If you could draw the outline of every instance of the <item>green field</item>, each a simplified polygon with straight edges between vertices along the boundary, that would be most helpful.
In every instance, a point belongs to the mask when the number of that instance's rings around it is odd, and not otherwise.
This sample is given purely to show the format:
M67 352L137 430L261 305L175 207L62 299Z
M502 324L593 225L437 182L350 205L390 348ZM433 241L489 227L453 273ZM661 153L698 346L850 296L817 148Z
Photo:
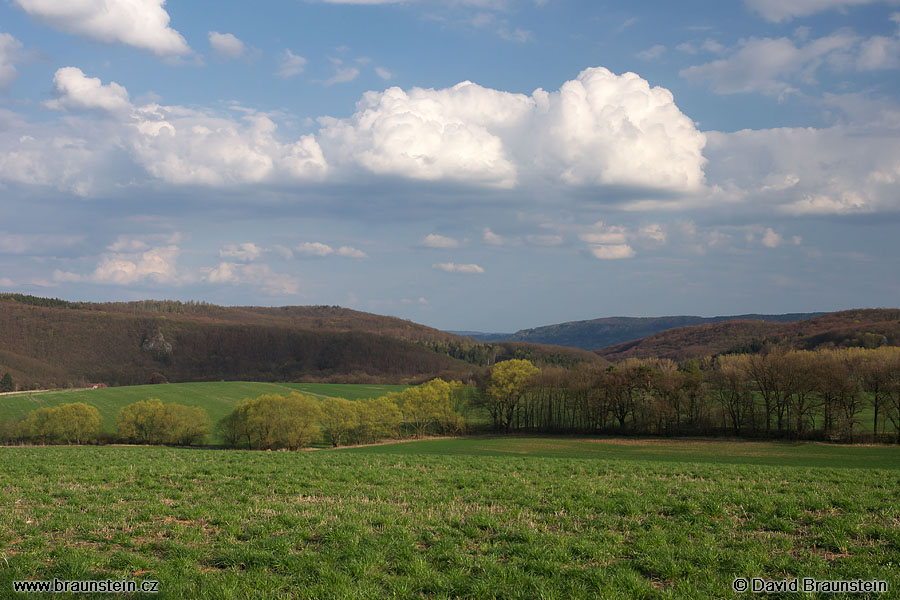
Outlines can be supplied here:
M306 383L211 382L118 387L89 390L63 390L0 395L0 422L21 416L37 408L75 402L82 402L96 407L102 416L104 431L114 432L116 428L116 417L120 408L129 404L150 398L159 398L165 403L173 402L190 406L198 406L206 409L213 424L230 412L237 403L246 398L256 397L263 394L287 394L293 391L300 391L320 397L340 397L353 400L380 396L387 392L405 389L403 385L365 385Z
M885 598L897 598L900 583L900 448L746 442L484 437L290 453L136 447L0 447L0 598L11 597L12 581L20 579L128 578L161 581L161 598L730 598L735 576L882 579L890 585Z

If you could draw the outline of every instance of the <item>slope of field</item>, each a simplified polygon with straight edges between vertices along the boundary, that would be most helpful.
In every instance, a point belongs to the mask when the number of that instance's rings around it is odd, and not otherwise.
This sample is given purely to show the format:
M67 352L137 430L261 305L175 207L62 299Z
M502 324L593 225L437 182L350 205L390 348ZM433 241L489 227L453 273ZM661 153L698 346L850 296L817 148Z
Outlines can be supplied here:
M127 579L160 581L160 598L622 598L732 598L735 577L812 577L822 580L877 579L887 582L891 598L900 585L900 487L896 486L900 449L773 444L703 444L507 438L408 443L374 448L289 453L125 447L82 447L0 448L0 544L0 597L11 596L12 581L24 579Z
M116 430L116 418L120 408L129 404L150 398L158 398L165 403L173 402L190 406L199 406L206 410L213 424L230 412L237 403L246 398L252 398L264 394L287 394L293 391L299 391L321 397L340 397L354 400L379 396L391 391L401 390L407 386L393 385L362 385L306 383L218 382L130 386L112 388L18 393L0 395L0 422L20 417L37 408L75 402L82 402L96 407L101 414L104 430L111 433Z
M588 350L594 350L646 337L666 330L693 325L717 323L736 320L758 320L776 323L793 322L812 318L825 313L793 313L775 315L755 314L709 317L689 316L639 317L612 317L568 322L521 330L511 334L502 333L498 334L471 332L451 332L484 341L516 341L572 347Z
M655 334L642 339L615 345L596 351L601 356L613 362L627 358L644 358L655 357L681 359L730 352L754 352L767 343L785 348L814 350L818 348L855 346L872 348L882 345L900 345L900 309L863 309L831 313L800 321L787 323L776 323L757 320L740 320L676 328Z

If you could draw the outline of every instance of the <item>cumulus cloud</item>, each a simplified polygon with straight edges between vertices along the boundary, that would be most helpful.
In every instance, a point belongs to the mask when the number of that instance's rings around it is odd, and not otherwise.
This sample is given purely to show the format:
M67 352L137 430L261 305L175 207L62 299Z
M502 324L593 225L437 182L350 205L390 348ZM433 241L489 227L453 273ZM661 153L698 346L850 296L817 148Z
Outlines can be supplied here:
M695 189L703 183L704 137L689 118L679 111L669 90L651 86L633 72L618 76L601 67L583 71L577 79L565 83L559 91L550 93L540 89L529 96L485 88L467 81L446 89L390 88L382 92L367 92L349 119L321 118L320 142L329 156L372 173L424 180L447 180L505 188L516 187L522 172L575 186L631 185L680 191Z
M431 248L455 248L459 247L459 243L456 239L436 234L429 234L422 239L419 243L423 246Z
M501 246L509 242L508 240L501 236L495 233L489 228L484 228L482 234L482 239L484 243L491 245L497 246Z
M67 67L58 70L54 79L57 99L47 102L48 107L71 112L100 111L107 113L115 119L106 125L108 131L98 131L96 123L82 122L81 138L69 145L78 146L83 164L69 174L83 178L93 174L87 163L94 161L109 163L123 160L123 152L152 178L174 184L223 185L245 183L311 180L322 179L328 168L321 150L313 135L304 135L293 141L283 142L277 138L277 125L268 116L247 110L238 119L188 108L155 104L135 105L129 101L127 90L115 83L103 84L99 79L87 77L79 68ZM18 152L0 156L0 177L5 172L40 169L40 157ZM52 140L43 140L43 152L47 155L58 155ZM16 173L21 181L44 182L36 176ZM32 137L28 145L40 147L40 141ZM47 179L59 178L63 173L47 173ZM90 182L79 181L80 185L89 188Z
M653 223L642 226L639 230L639 237L640 237L653 242L663 244L667 242L667 234L660 224Z
M304 242L296 247L295 249L298 253L311 256L317 256L322 257L330 255L336 251L330 246L320 242Z
M264 254L265 250L251 242L237 244L230 244L223 247L219 252L219 256L223 258L231 258L243 262L251 262L258 259Z
M760 243L764 246L770 248L776 248L784 242L784 239L770 227L765 229L761 238Z
M783 22L798 17L808 16L821 12L832 10L842 10L852 7L880 2L884 0L743 0L747 6L758 13L765 19L771 22Z
M207 283L249 286L253 286L258 288L268 295L280 296L299 295L300 281L296 276L276 273L267 264L245 264L229 262L223 262L208 272L204 279Z
M683 69L679 74L689 81L708 83L715 92L722 94L756 92L783 94L794 90L792 82L796 79L806 82L814 82L817 70L824 65L830 65L835 68L842 68L851 62L859 40L857 36L843 31L811 41L799 47L789 38L753 38L742 40L735 52L725 58Z
M480 274L485 272L483 268L476 264L438 263L440 264L433 264L431 268L438 270L449 272L472 274Z
M4 89L15 79L17 72L15 66L21 59L21 52L22 44L15 38L11 35L6 33L0 33L0 90Z
M161 283L170 284L178 282L176 264L180 249L174 245L150 248L142 252L128 253L114 252L103 255L92 274L86 277L76 273L54 270L53 279L58 282L76 282L83 281L119 285L129 285L137 283Z
M386 69L376 65L375 70L376 74L382 79L386 81L392 79L392 73Z
M602 260L614 260L631 258L635 256L635 252L628 244L613 244L611 245L595 245L590 248L591 254L596 258Z
M56 99L45 102L45 106L54 110L63 110L75 112L89 110L98 110L113 113L121 113L132 109L127 90L122 86L115 82L104 85L99 78L87 77L82 70L76 67L65 67L57 70L54 76L54 80Z
M871 126L840 125L824 129L804 128L784 128L764 130L747 130L729 133L708 132L713 159L708 168L710 178L718 183L735 201L744 202L759 209L774 210L791 215L813 215L867 213L879 211L898 212L897 187L900 182L900 138L895 134L897 128L878 123Z
M243 42L231 33L221 33L214 31L209 31L208 36L210 46L220 55L230 58L238 58L245 52L245 46Z
M872 70L900 68L900 27L893 37L883 36L874 36L864 41L861 45L857 65L859 69L866 71ZM891 17L892 21L900 26L900 13L894 13Z
M331 246L320 242L305 242L294 248L298 253L309 256L324 257L334 255L358 260L367 259L368 255L364 252L354 247L345 245L340 247L336 250Z
M32 17L58 30L80 35L105 43L120 43L148 50L160 56L182 55L189 53L190 49L183 37L169 26L170 17L163 7L165 0L70 0L63 2L55 0L15 0L16 4Z
M341 246L336 253L340 256L360 260L369 258L365 252L350 246Z
M635 256L635 252L630 245L626 243L628 234L625 228L621 226L607 226L601 221L597 221L586 231L579 234L579 239L587 243L589 252L597 259L606 260L630 258Z
M301 74L304 70L307 63L307 59L301 56L295 54L289 49L285 49L280 57L277 75L282 78L287 79L295 76Z

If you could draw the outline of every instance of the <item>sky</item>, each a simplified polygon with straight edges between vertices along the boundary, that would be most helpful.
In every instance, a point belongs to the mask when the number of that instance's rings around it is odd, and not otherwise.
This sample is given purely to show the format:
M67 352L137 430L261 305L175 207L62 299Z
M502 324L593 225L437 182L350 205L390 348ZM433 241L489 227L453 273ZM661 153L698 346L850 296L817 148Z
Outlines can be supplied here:
M899 305L900 265L900 0L769 0L624 2L596 0L279 0L256 4L233 0L6 0L0 3L0 290L75 300L108 301L169 298L232 305L336 305L403 318L444 329L506 332L553 323L610 316L713 315L823 311Z

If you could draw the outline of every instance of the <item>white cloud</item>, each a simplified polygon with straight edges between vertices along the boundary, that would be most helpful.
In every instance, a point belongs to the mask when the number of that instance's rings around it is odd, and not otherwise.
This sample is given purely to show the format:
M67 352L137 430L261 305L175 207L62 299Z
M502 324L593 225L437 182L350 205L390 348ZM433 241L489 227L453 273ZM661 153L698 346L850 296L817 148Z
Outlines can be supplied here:
M341 246L337 252L338 255L343 257L355 259L367 259L368 255L364 252L360 250L350 246Z
M758 13L765 19L771 22L781 22L830 10L844 10L851 7L881 2L885 0L743 0L747 6Z
M251 262L261 257L265 250L251 242L237 244L230 244L220 249L219 256L223 258L231 258L243 262Z
M693 190L703 185L704 137L674 103L670 91L652 87L633 72L618 76L601 67L583 71L576 80L566 82L558 92L536 91L530 96L489 89L467 81L441 90L415 88L405 91L393 86L383 92L366 92L350 119L321 118L320 141L330 161L358 167L375 174L399 176L422 180L442 180L504 188L516 187L522 170L530 177L576 186L630 185L679 191Z
M163 7L166 0L15 0L16 4L32 17L56 29L85 36L104 43L120 43L148 50L160 56L184 55L191 51L183 37L169 26L170 17Z
M15 38L11 35L6 33L0 33L0 90L4 89L16 78L17 72L15 66L21 59L21 52L22 44Z
M867 213L880 211L897 212L900 208L897 202L897 185L900 180L900 141L893 128L876 122L871 127L842 125L824 129L804 128L784 128L764 130L747 130L729 133L707 132L710 142L711 156L715 157L708 167L709 177L725 190L732 202L741 202L759 211L776 211L791 215L811 215Z
M322 257L327 256L335 252L331 246L320 242L304 242L295 248L296 251L302 254Z
M456 239L436 234L429 234L423 238L419 243L423 246L433 248L455 248L459 247L459 243Z
M601 220L591 226L585 231L579 234L579 239L587 243L589 251L595 257L602 260L632 258L636 253L627 242L628 234L626 229L621 226L607 226Z
M864 41L861 46L857 63L858 68L865 71L884 69L892 69L900 67L900 28L893 37L881 36L874 36ZM894 13L891 17L892 21L900 25L900 13Z
M705 137L675 105L671 91L658 87L651 88L647 82L632 72L618 76L603 68L584 70L576 80L566 82L559 91L551 94L539 90L534 93L541 132L537 139L526 142L528 148L537 148L537 165L552 165L550 172L565 183L582 186L629 185L683 191L695 189L703 184L703 175Z
M245 52L245 46L243 42L231 33L221 33L211 30L208 34L209 43L214 50L221 55L230 58L238 58Z
M375 70L376 74L382 79L386 81L392 79L392 73L386 69L376 65Z
M69 67L57 70L55 78L57 99L46 103L52 108L69 111L102 110L116 118L107 125L108 131L98 130L96 121L70 122L70 126L80 125L82 138L73 143L80 149L77 158L85 163L94 160L111 164L123 160L123 153L153 178L175 184L222 185L268 181L314 180L323 178L327 170L325 159L313 135L305 135L292 142L283 142L277 139L277 126L268 116L244 109L242 118L225 117L188 108L155 104L136 106L129 102L127 90L115 83L103 85L99 79L86 77L80 69ZM0 177L4 172L5 160L10 163L6 170L21 171L23 161L30 170L40 169L40 156L17 154L4 156L0 152ZM95 173L83 163L80 169L71 169L70 175L88 178ZM56 154L51 141L43 140L43 153ZM20 173L18 180L42 181L38 177ZM87 189L84 194L91 190L89 182L79 182ZM61 174L47 173L48 180ZM28 145L40 146L39 140Z
M482 239L484 243L491 245L497 246L501 246L509 242L505 238L495 233L489 228L484 228L482 234Z
M784 241L781 235L777 233L771 228L766 228L760 241L762 245L763 245L769 248L776 248L781 245Z
M441 264L433 264L431 268L438 270L449 272L472 274L479 274L484 273L484 269L476 264L439 263Z
M113 253L104 255L89 279L95 282L125 285L146 281L158 283L176 283L176 262L180 251L178 246L170 245L152 248L140 253Z
M856 36L844 31L811 41L800 48L789 38L753 38L742 40L736 51L726 58L680 70L680 76L694 82L708 82L714 91L721 94L756 92L783 94L795 91L792 82L795 78L805 82L814 82L817 70L825 64L837 69L844 68L852 62L852 54L859 40Z
M74 111L99 110L111 113L121 113L132 110L127 89L115 82L104 85L99 78L91 78L86 76L81 69L74 67L65 67L57 70L54 76L55 92L58 98L43 103L49 108L56 110Z
M596 245L591 247L591 254L596 258L602 260L614 260L631 258L635 256L635 252L628 244L614 244L612 245Z
M294 276L276 273L267 264L246 264L227 262L223 262L208 272L205 279L208 283L217 284L225 284L257 287L266 294L276 296L299 295L300 280Z
M659 58L666 52L666 47L662 45L658 44L637 53L636 56L641 59L646 60L654 60Z
M277 75L285 79L293 77L303 72L308 60L301 56L295 54L289 49L285 49L279 60L280 64Z
M327 86L330 86L339 83L346 83L352 81L358 77L360 73L359 69L355 67L343 67L338 69L336 73L330 78L323 83Z
M660 224L654 224L649 224L642 226L639 230L639 237L658 243L663 244L667 242L667 234Z
M623 244L626 240L626 232L623 226L606 226L601 222L597 222L593 227L593 231L578 235L581 240L590 244Z

